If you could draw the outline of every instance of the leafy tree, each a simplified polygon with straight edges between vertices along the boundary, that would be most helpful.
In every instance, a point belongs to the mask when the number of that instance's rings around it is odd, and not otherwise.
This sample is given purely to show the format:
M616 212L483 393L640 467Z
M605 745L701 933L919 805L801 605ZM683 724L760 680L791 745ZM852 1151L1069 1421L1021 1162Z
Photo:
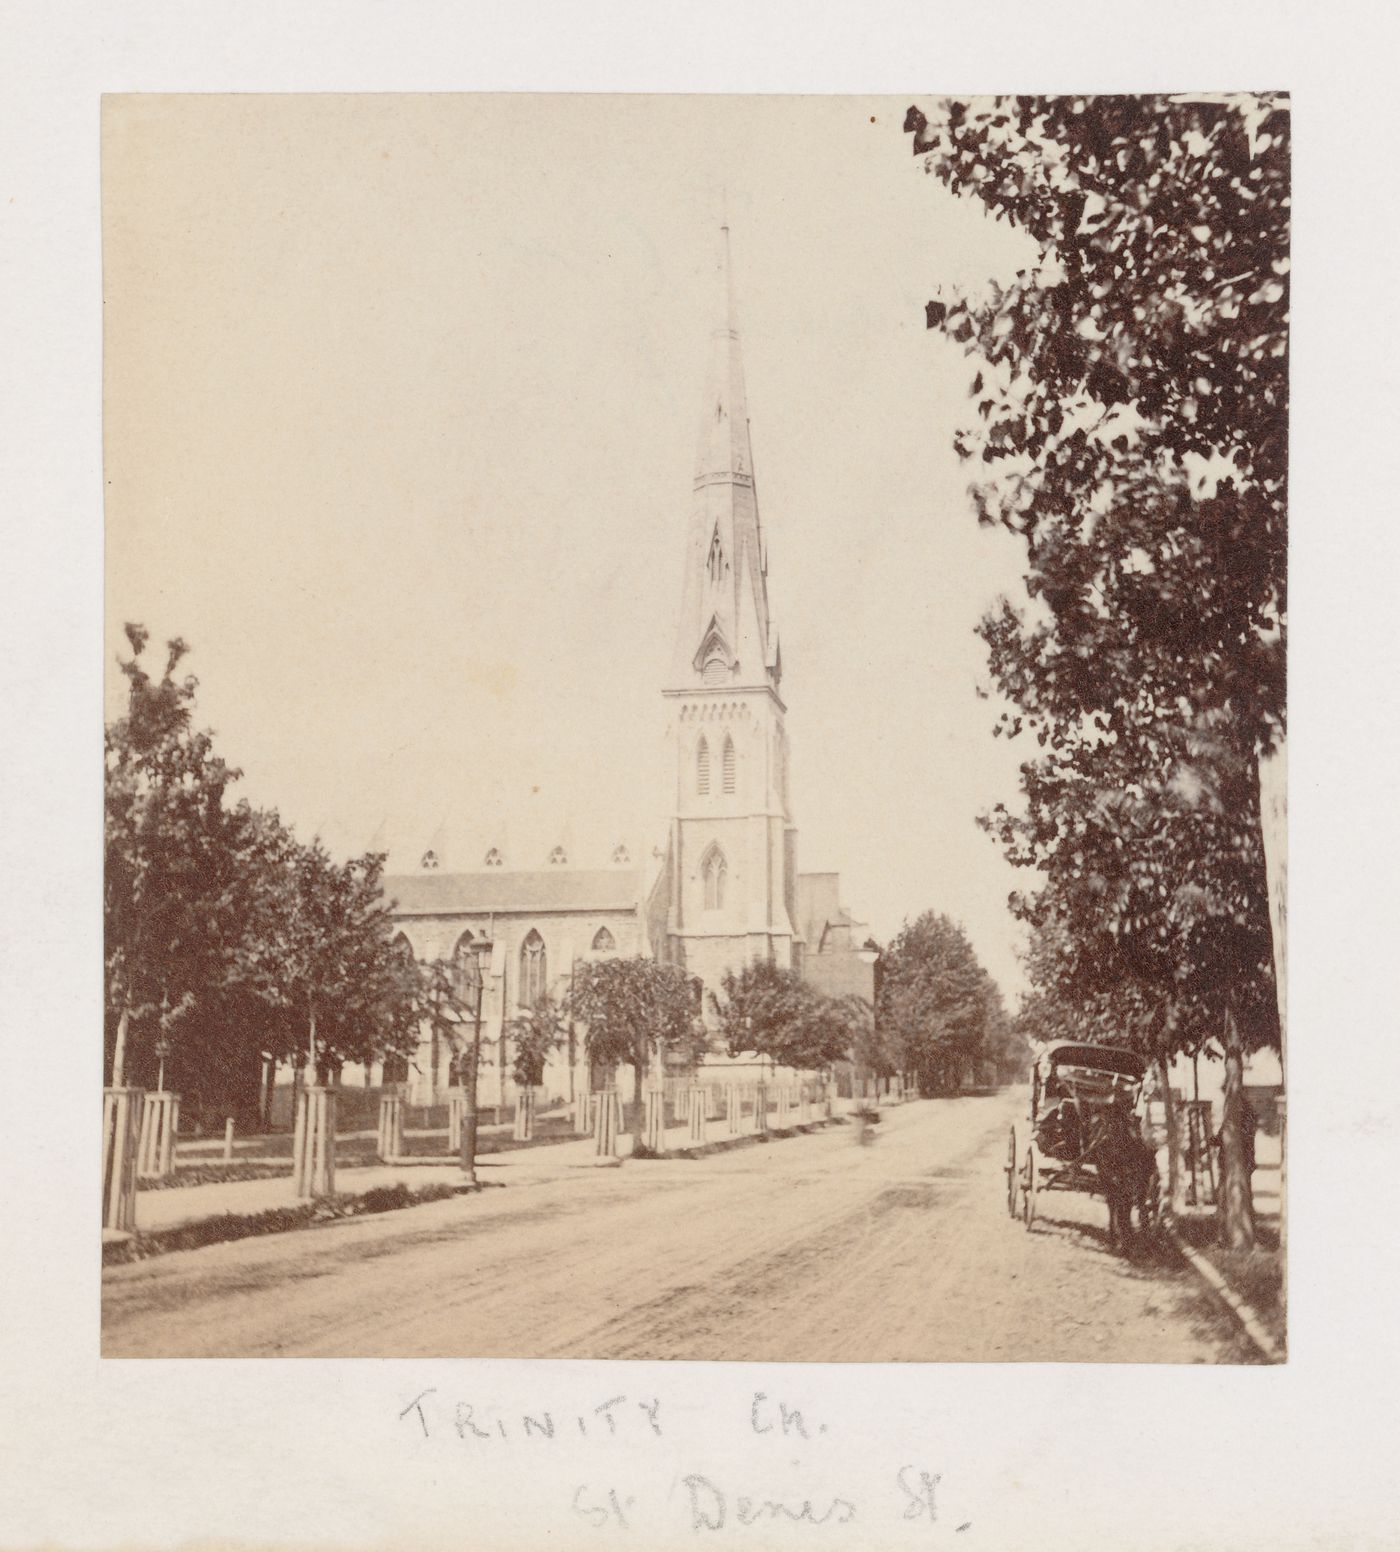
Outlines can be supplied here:
M1039 243L1040 263L984 296L930 301L927 321L976 356L975 413L955 444L984 474L973 492L980 521L1008 528L1025 542L1028 610L1005 603L982 623L994 681L1009 705L997 728L1011 737L1033 732L1043 753L1022 765L1024 812L997 811L988 821L1013 861L1042 871L1046 889L1013 904L1055 946L1041 985L1089 1010L1108 1001L1153 1054L1199 1042L1204 1025L1219 1031L1226 1055L1224 1234L1233 1245L1253 1243L1253 1219L1240 1142L1242 1054L1253 1044L1278 1038L1260 826L1258 762L1284 736L1289 128L1282 98L1000 98L911 110L905 123L929 172Z
M273 961L273 980L284 1006L293 1012L301 1026L308 1075L321 1079L337 1072L344 1062L369 1062L388 1051L404 1054L416 1045L418 1013L415 980L394 946L390 908L382 893L383 855L372 853L337 865L317 839L308 845L292 842L288 860L270 897L278 929L262 945Z
M314 1049L313 1066L335 1073L342 1062L412 1048L416 1021L417 978L392 951L381 887L382 857L369 856L337 867L318 844L302 847L276 813L226 801L238 774L214 753L211 733L193 728L195 679L175 677L188 649L180 639L169 642L162 677L155 679L142 662L149 635L139 624L126 626L133 656L120 662L128 687L127 715L107 726L105 744L106 1062L113 1084L175 1076L195 1101L217 1098L246 1117L256 1117L262 1061Z
M922 1092L936 1092L960 1086L979 1059L1004 1012L999 991L979 961L963 929L944 915L930 911L904 925L881 956L878 1001L878 1022L895 1053L899 1068L916 1075Z
M877 1020L878 982L875 1002L854 993L836 999L849 1033L849 1057L858 1074L870 1073L882 1078L892 1076L900 1067L900 1053Z
M721 995L710 995L730 1056L752 1051L790 1069L814 1071L824 1069L850 1052L853 1031L850 1010L815 989L794 972L760 960L737 971L726 971L721 980Z
M566 1003L566 1014L586 1026L585 1044L591 1062L611 1067L625 1062L633 1066L639 1101L643 1090L644 1075L652 1060L674 1055L690 1065L699 1060L707 1046L693 983L679 967L640 957L611 959L578 965ZM643 1150L643 1107L639 1102L634 1109L633 1132L634 1151Z
M107 727L105 739L104 894L107 1024L106 1055L111 1084L121 1087L133 1069L150 1073L158 1051L178 1036L215 972L234 924L236 893L231 860L231 822L224 806L225 791L238 774L213 752L211 735L191 726L196 679L174 677L188 649L181 639L170 640L161 678L153 678L142 661L149 634L138 624L125 626L133 656L119 661L128 686L127 714Z
M513 1077L520 1087L535 1087L542 1083L548 1056L567 1042L569 1026L566 1010L547 993L539 998L533 1007L520 1013L511 1023L509 1032L513 1053Z

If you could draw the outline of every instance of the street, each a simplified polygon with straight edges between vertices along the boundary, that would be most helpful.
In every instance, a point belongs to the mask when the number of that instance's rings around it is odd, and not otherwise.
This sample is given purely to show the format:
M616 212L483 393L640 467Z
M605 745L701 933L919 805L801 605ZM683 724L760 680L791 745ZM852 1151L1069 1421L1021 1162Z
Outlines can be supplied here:
M1103 1202L1071 1193L1042 1194L1031 1234L1006 1216L1003 1173L1008 1125L1024 1114L1025 1090L920 1102L885 1109L872 1146L857 1147L852 1125L700 1158L637 1162L613 1169L559 1167L530 1183L322 1228L229 1243L111 1268L103 1278L103 1356L441 1356L778 1361L1012 1361L1219 1362L1247 1357L1190 1274L1160 1252L1129 1261L1107 1251Z

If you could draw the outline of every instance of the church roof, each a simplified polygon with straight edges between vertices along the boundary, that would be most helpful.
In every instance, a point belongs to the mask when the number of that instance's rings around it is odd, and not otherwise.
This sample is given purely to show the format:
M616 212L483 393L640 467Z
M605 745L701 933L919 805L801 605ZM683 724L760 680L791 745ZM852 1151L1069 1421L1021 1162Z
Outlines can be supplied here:
M642 868L579 869L558 867L531 871L498 870L456 873L425 871L387 876L384 881L385 896L395 904L394 915L401 916L547 913L561 911L623 911L637 909L645 886Z

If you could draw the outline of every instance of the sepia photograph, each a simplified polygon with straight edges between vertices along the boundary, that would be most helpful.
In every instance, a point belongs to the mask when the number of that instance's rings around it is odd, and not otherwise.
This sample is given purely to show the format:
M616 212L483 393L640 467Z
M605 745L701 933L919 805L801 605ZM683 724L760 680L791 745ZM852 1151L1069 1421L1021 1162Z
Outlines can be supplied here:
M1283 90L1125 95L859 96L115 92L101 103L104 760L101 1333L103 1358L642 1359L763 1363L1281 1365L1287 1360L1287 691L1291 104Z

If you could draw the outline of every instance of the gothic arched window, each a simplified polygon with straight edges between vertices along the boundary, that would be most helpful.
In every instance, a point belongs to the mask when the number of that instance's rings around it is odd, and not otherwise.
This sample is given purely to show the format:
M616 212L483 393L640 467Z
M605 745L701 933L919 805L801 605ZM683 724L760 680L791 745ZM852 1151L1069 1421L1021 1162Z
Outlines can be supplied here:
M492 846L486 855L484 861L485 867L501 867L503 864L503 858L501 853L498 848Z
M518 1001L523 1008L533 1008L544 995L547 989L547 961L544 941L538 930L532 929L523 942L520 953L520 981Z
M613 952L616 948L616 942L609 929L605 926L599 929L592 941L592 949L597 952Z
M716 524L713 534L707 560L707 568L709 576L712 582L717 583L722 579L724 568L724 555L718 527Z
M709 910L723 909L727 874L727 864L720 848L716 844L707 852L702 864L702 872L704 888L704 909Z
M724 743L722 755L722 792L727 795L734 795L736 788L736 753L732 737L727 735Z
M478 957L478 949L470 929L461 934L452 950L451 961L451 976L454 992L470 1001L481 996L484 990L481 978L483 967Z
M612 854L612 860L614 864L626 864L630 862L630 856L626 845L622 843L618 843L614 848Z
M434 850L430 849L423 854L420 864L421 868L425 870L436 870L439 866L439 860Z
M696 781L697 793L701 796L708 796L710 792L710 754L707 739L702 735L697 748L696 759Z
M416 964L416 957L409 939L404 933L400 932L395 937L392 943L392 950L409 966Z
M548 861L550 865L562 865L567 863L567 856L563 847L557 844L552 850L549 855Z

